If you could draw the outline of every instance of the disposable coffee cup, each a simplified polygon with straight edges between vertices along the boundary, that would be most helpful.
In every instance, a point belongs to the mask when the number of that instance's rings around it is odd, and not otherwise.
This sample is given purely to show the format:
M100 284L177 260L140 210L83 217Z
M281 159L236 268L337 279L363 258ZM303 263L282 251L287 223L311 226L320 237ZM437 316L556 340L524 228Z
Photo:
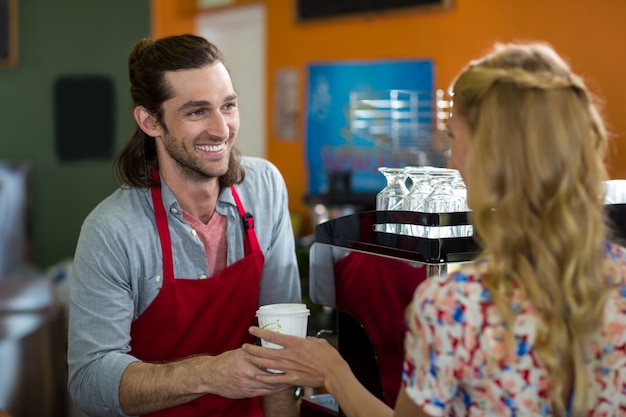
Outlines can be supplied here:
M300 337L306 337L308 323L308 319L310 312L306 304L292 303L280 303L261 306L256 313L258 320L259 327L279 333L292 335ZM261 340L263 346L272 348L281 349L282 346Z
M306 304L292 303L281 303L262 306L257 310L256 315L258 321L259 327L265 329L279 333L305 338L307 333L308 319L310 312ZM262 346L282 350L283 346L265 341L261 339ZM269 372L280 373L283 371L268 369Z

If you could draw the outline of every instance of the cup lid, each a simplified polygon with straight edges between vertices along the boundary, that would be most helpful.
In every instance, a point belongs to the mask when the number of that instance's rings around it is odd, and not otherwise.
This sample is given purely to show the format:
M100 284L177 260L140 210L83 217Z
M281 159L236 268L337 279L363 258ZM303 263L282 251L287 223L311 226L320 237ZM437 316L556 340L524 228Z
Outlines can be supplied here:
M310 311L305 304L297 303L279 303L275 304L260 306L256 313L257 316L262 315L301 315L303 314L310 315Z
M303 303L275 303L277 304L272 304L264 305L259 307L259 310L307 310L307 305Z

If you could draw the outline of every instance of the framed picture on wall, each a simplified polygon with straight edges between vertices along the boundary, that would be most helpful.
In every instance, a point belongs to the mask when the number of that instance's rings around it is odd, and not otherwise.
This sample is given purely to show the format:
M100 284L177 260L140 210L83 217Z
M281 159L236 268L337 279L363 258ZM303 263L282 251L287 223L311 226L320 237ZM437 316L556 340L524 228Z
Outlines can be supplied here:
M406 10L411 8L422 11L429 10L447 10L452 8L453 4L453 0L296 0L296 11L298 20L302 21L350 15L377 13L396 10Z
M17 64L18 56L18 0L0 0L0 67L12 67Z
M433 121L434 63L429 59L316 62L309 64L307 73L306 144L309 183L308 192L312 195L329 193L331 183L328 179L336 174L349 173L350 189L357 193L376 193L385 187L385 178L377 169L382 166L395 167L423 165L442 166L440 162L434 159L432 137Z

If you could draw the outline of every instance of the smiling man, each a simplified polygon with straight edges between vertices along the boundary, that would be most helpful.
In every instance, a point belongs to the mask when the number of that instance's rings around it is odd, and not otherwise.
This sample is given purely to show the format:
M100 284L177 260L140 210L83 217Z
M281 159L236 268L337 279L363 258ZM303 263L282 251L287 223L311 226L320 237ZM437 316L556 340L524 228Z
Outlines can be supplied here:
M238 97L219 50L205 39L192 35L178 35L157 40L143 39L136 44L129 57L129 75L137 130L115 161L115 172L122 186L90 212L81 230L72 268L68 358L69 370L69 389L74 401L90 416L156 415L161 416L296 416L296 402L290 385L278 387L259 382L256 376L266 371L250 365L240 347L251 339L246 329L255 322L255 311L259 305L284 302L300 302L300 284L284 181L277 168L266 160L241 156L235 147L239 124Z

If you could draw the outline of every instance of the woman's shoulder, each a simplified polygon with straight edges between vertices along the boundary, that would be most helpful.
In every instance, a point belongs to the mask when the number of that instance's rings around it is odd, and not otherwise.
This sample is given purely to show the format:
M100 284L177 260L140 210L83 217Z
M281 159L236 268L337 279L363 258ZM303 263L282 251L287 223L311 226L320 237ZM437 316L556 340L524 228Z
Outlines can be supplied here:
M618 244L607 241L605 248L606 255L604 261L604 273L607 281L615 285L626 285L626 248Z
M453 299L455 304L460 304L473 305L477 306L490 300L489 294L483 282L483 277L487 270L487 264L483 260L462 265L449 273L431 277L422 282L417 289L415 296L418 303L431 303L438 304L445 299L448 303Z
M618 243L610 241L606 241L605 244L606 252L616 259L621 259L622 261L626 261L626 247L622 243Z
M487 263L484 261L476 261L462 264L458 266L448 266L449 271L444 274L436 275L424 281L424 283L420 286L432 288L451 288L469 286L483 286L482 278L487 271Z

